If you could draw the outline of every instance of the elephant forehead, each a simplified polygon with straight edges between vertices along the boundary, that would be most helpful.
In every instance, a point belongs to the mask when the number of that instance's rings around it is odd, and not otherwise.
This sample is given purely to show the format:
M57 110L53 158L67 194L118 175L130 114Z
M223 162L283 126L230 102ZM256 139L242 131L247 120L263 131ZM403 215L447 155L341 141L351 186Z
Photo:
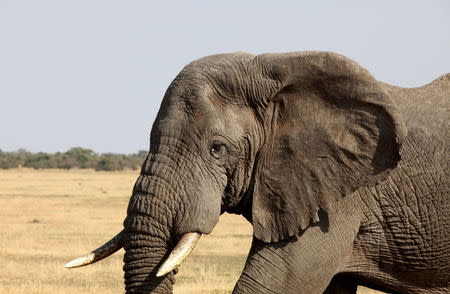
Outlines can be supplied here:
M204 99L197 98L197 103L189 103L189 106L182 103L177 103L167 106L164 110L164 115L160 114L153 128L161 134L170 134L179 137L185 135L194 134L207 136L216 133L223 133L231 137L238 136L249 130L252 120L252 113L250 109L233 106L217 101L214 104L210 99L202 98Z
M240 106L248 105L246 99L253 97L256 94L262 94L261 90L267 88L266 81L261 71L258 63L252 62L255 56L247 53L238 53L211 55L195 61L185 66L172 83L171 88L181 96L186 97L193 97L192 92L208 90L212 92L228 103Z
M235 138L237 139L245 133L250 131L251 127L251 110L244 108L240 108L232 106L226 106L220 104L214 105L207 109L199 109L197 110L189 116L189 125L192 131L197 132L201 135L209 136L210 135L225 135L230 138Z

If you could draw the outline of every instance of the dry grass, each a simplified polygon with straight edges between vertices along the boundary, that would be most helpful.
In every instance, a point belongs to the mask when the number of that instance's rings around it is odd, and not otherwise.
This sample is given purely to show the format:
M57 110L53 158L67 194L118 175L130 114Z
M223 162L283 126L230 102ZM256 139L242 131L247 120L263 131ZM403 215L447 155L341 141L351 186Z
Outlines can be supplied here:
M39 170L17 169L19 170L0 170L0 294L23 293L31 294L64 293L123 293L122 262L123 250L109 258L92 266L79 269L68 270L63 267L64 263L95 248L121 230L128 199L138 172L96 172L88 170ZM224 215L212 234L203 238L197 248L180 270L175 287L175 293L230 293L242 269L251 242L251 227L241 217ZM369 290L364 290L360 293L376 293Z

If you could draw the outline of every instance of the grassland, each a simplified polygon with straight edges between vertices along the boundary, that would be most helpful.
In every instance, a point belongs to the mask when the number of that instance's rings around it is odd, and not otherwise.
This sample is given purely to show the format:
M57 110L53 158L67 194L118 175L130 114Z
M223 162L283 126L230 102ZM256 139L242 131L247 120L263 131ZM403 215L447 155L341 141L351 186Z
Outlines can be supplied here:
M111 172L95 172L91 170L44 170L17 169L13 170L0 170L0 294L30 294L123 293L122 250L111 257L92 266L70 270L63 268L64 263L95 248L121 230L129 196L137 173L133 171ZM176 294L211 293L217 294L230 293L242 269L251 242L251 227L239 216L223 215L220 222L211 235L203 237L195 251L183 265L178 275L175 290ZM361 288L360 293L375 293L377 292Z

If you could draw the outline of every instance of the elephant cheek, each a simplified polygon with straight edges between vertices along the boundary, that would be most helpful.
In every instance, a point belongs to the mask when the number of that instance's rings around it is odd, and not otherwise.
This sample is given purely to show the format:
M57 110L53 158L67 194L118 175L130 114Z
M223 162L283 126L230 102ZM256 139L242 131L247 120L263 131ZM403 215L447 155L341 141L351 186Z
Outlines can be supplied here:
M204 234L210 234L219 220L221 209L221 195L212 189L202 189L194 194L191 194L192 197L186 207L186 211L182 221L179 223L179 234L183 234L191 232L198 232Z

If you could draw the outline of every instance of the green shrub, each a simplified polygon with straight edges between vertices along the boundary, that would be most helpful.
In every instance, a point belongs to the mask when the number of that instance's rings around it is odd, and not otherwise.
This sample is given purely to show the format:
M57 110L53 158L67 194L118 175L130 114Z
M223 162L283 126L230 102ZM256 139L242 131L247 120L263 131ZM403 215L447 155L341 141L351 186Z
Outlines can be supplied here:
M18 156L10 155L9 152L5 152L0 149L0 169L4 169L15 168L19 166L20 163L17 157Z
M109 171L122 170L126 168L135 170L141 167L147 155L147 151L139 151L138 153L126 155L110 153L98 154L92 150L80 147L74 147L65 152L58 152L51 154L41 152L37 153L32 153L22 149L12 152L6 152L0 149L0 169L5 169L21 167L28 167L37 169L44 168L58 168L62 169L81 168L92 168L96 170Z
M100 156L95 168L98 171L112 171L123 170L125 166L124 159L124 155L117 154L107 153Z
M97 154L92 150L83 148L81 147L75 147L70 149L64 154L67 156L66 161L73 161L72 163L72 167L85 168L92 168L95 166Z
M37 169L42 168L54 168L56 167L51 155L44 153L40 152L35 154L30 154L25 160L24 164L22 165L25 167L29 167Z

